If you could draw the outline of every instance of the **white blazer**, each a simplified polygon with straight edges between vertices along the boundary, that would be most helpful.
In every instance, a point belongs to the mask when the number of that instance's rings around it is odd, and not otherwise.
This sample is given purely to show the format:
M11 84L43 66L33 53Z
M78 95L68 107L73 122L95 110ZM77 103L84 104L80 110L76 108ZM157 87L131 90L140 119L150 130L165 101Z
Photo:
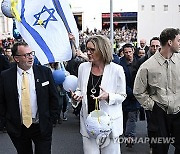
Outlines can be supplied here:
M116 137L117 137L123 133L123 121L122 106L122 102L125 100L126 96L126 84L124 71L122 67L122 66L116 64L112 62L110 64L106 65L105 66L102 78L101 84L100 84L105 91L109 93L109 102L108 102L104 100L99 102L100 111L101 110L105 111L111 118L112 120L112 132L111 137L115 138ZM84 62L79 66L78 75L78 87L76 91L76 95L83 96L82 102L82 106L80 114L80 132L83 136L88 137L89 137L86 130L85 121L88 115L87 93L87 89L88 81L92 65L92 63L90 62ZM102 92L100 89L100 93Z

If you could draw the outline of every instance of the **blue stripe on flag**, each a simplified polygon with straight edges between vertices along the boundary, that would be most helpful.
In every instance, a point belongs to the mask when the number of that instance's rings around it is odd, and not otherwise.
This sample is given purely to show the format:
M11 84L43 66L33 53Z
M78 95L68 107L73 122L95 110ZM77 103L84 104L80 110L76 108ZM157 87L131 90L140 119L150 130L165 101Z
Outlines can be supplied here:
M25 1L26 0L22 0L21 19L22 24L28 31L39 46L42 50L46 56L49 62L54 62L55 60L53 55L51 51L48 46L39 33L28 24L25 19L24 15L25 7L24 9Z
M62 8L59 0L52 0L55 8L56 8L57 13L58 13L62 20L65 26L67 31L69 32L67 33L71 33L71 30L69 26L66 18Z

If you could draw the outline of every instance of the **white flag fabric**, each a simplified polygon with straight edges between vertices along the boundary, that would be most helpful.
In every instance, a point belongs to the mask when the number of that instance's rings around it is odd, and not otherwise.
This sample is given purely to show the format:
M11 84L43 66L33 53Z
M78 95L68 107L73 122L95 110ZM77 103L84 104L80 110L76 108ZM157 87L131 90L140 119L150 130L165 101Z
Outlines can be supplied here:
M75 37L77 47L79 43L79 36L77 26L73 15L67 0L19 0L17 7L18 12L21 18L20 22L16 20L16 25L18 30L22 37L29 45L35 52L36 56L41 64L45 64L53 62L59 62L66 61L70 60L72 56L72 52L70 43L68 35L68 32L72 33Z

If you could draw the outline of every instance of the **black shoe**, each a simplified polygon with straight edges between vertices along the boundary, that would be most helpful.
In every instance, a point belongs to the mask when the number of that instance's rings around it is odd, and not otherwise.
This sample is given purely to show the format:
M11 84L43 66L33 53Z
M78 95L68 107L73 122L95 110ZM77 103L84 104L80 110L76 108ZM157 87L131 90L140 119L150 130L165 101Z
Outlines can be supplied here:
M67 117L63 115L63 121L67 121Z
M6 127L4 127L2 131L3 133L7 133Z
M63 119L61 120L66 121L67 121L66 113L67 112L63 113Z
M62 119L60 117L58 120L58 124L62 124Z
M131 148L133 147L134 143L132 142L134 142L132 137L128 137L126 144L126 147Z
M53 121L53 127L56 127L57 123L57 120Z
M126 143L126 147L131 148L133 147L133 144L129 143Z
M4 128L0 128L0 132L5 133L7 133L6 127L2 127Z

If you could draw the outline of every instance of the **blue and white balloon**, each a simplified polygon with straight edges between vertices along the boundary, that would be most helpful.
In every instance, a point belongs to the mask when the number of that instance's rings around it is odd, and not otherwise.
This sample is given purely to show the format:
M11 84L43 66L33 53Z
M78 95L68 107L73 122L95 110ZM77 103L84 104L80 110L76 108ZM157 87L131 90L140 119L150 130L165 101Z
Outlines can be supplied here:
M55 84L59 85L63 83L65 80L65 72L61 70L54 70L52 74L53 74L53 79L54 77Z
M70 91L68 90L75 91L77 87L77 82L78 80L76 76L72 75L68 75L67 77L66 75L65 81L63 83L63 88L68 92Z
M1 8L2 12L6 17L10 18L14 18L13 14L12 16L11 7L11 0L3 0L1 4Z

